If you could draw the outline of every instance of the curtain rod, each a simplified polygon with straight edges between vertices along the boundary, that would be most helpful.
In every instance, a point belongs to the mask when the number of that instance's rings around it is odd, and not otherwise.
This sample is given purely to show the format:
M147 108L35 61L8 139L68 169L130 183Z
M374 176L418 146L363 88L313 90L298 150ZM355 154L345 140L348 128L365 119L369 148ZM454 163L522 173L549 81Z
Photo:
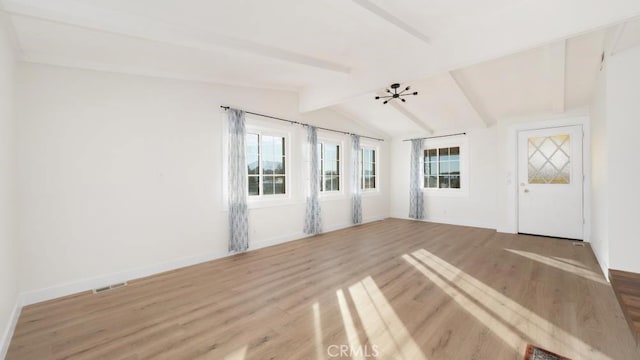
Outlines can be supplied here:
M402 140L404 141L420 140L429 139L438 138L455 136L464 135L466 135L466 131L462 133L451 134L445 135L436 136L426 137L417 138L407 139Z
M277 120L292 123L290 124L295 124L307 127L310 126L309 124L291 120L276 117L267 115L248 111L244 111L245 113ZM376 138L357 134L343 131L337 130L321 127L316 127L317 129L344 134L345 135L355 135L364 138L366 138L378 141L384 141L384 139ZM226 111L231 107L228 106L219 106Z

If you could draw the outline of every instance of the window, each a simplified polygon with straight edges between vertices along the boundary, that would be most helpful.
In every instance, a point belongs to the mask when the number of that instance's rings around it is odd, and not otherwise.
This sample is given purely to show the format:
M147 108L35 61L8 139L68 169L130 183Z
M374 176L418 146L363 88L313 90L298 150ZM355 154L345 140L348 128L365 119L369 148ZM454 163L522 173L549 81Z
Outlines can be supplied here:
M429 148L424 151L424 188L437 188L441 189L445 188L456 189L461 189L461 170L460 145L453 147L449 147Z
M363 147L360 152L359 157L361 176L360 182L362 190L375 190L377 185L376 184L377 177L376 162L376 151L375 149Z
M281 136L263 134L262 132L248 132L246 136L246 152L248 184L248 196L256 196L286 194L286 146L285 137Z
M341 190L340 182L341 184L340 163L340 145L323 142L319 142L318 145L319 172L320 188L319 186L320 192L337 192Z

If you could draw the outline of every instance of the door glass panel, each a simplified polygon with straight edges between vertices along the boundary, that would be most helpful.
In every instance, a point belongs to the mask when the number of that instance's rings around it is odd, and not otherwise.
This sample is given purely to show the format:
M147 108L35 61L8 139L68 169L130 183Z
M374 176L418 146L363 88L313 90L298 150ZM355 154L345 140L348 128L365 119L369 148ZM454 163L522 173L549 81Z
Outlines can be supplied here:
M568 135L558 135L546 137L533 137L528 139L528 182L532 184L570 184L570 136Z

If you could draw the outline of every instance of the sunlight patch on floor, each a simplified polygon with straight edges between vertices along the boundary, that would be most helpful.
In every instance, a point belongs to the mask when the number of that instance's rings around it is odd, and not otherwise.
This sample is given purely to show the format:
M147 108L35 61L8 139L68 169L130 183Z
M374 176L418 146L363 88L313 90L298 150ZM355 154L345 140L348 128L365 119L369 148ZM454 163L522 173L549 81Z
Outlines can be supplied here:
M577 260L560 257L554 256L550 256L550 258L552 258L561 262L569 263L569 264L586 269L588 269L588 266L587 266L583 263Z
M244 360L246 356L248 346L246 344L245 346L234 351L230 353L224 357L224 360Z
M580 266L573 265L563 261L561 261L535 253L512 249L504 249L507 251L527 258L558 269L564 271L568 272L592 281L603 284L607 284L603 276L595 273Z
M340 310L349 345L351 349L362 349L359 337L357 333L355 325L344 294L342 289L338 289L336 293L338 300ZM358 352L352 356L352 359L363 359L363 354Z
M403 255L404 260L413 266L448 295L471 315L483 324L502 340L507 345L517 353L522 353L526 346L527 342L493 315L474 302L464 294L452 286L435 273L414 258L408 255Z
M558 353L567 355L582 359L611 359L609 357L571 334L506 296L435 255L424 249L412 253L413 257L425 265L419 268L424 274L441 287L449 288L449 293L462 292L492 312L494 317L500 317L489 321L486 325L491 329L498 325L496 333L504 339L507 343L518 347L523 350L523 339L515 339L518 335L512 331L510 335L505 324L517 329L530 338L537 344ZM473 314L477 311L477 305L467 309ZM416 261L409 261L410 257L404 255L405 260L415 266ZM453 290L447 282L455 286L458 290ZM431 268L433 272L426 268Z
M315 302L312 307L313 309L314 331L315 335L315 342L317 359L320 360L325 358L325 349L323 343L323 334L321 322L320 313L319 303Z
M397 358L409 360L426 360L427 358L416 343L403 323L385 297L372 278L368 276L361 281L351 286L349 290L357 311L367 334L369 338L369 342L379 348L382 358Z

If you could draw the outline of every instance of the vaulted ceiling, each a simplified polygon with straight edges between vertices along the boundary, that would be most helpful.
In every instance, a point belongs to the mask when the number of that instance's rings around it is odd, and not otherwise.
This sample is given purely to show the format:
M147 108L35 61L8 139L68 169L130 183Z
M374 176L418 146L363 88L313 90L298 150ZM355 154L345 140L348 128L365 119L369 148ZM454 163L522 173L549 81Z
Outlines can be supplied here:
M391 136L492 125L502 117L549 111L559 112L588 105L608 32L622 31L619 25L629 21L625 32L630 35L618 42L624 47L640 36L640 26L633 19L640 14L640 2L636 0L457 0L216 0L2 0L3 9L10 14L25 61L99 70L295 91L299 93L301 111L329 107ZM403 103L380 104L372 98L393 82L408 84L421 93Z

